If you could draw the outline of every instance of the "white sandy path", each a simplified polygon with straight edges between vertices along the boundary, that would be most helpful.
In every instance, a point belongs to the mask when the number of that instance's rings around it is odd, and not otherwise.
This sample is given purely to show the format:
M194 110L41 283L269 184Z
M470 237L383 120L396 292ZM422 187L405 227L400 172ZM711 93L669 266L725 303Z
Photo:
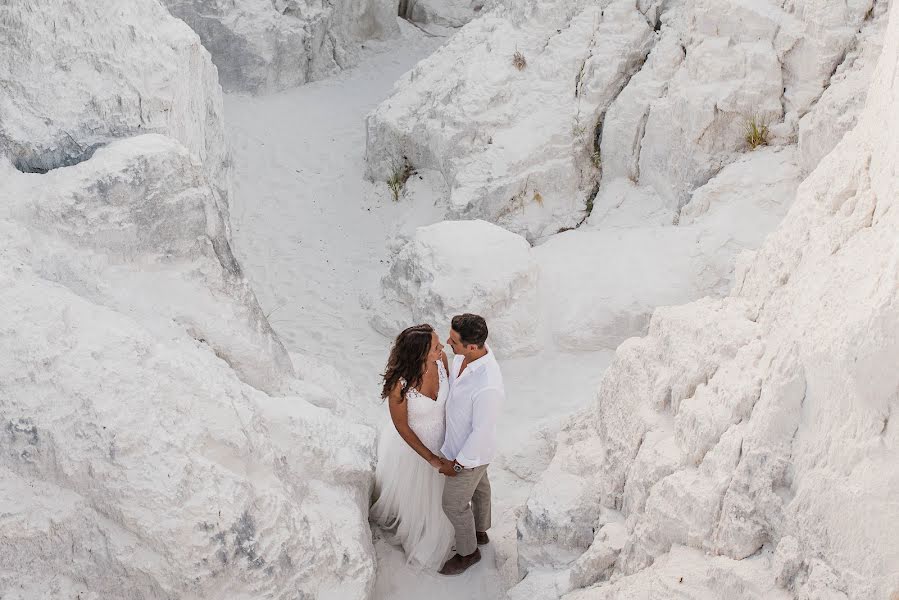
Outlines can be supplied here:
M273 325L289 350L309 353L348 376L366 398L376 399L379 376L390 342L372 330L359 296L376 298L380 277L386 272L388 252L384 242L395 233L441 220L444 208L433 204L443 195L441 177L429 173L411 181L408 197L394 204L383 184L364 181L365 115L388 95L395 79L445 40L426 36L403 22L403 38L382 44L370 44L370 53L358 67L331 79L265 97L227 96L225 102L227 132L234 151L236 189L231 214L235 251ZM532 439L536 428L555 422L589 402L610 356L606 353L571 355L550 350L532 358L502 361L509 396L501 426L501 453L508 456L526 451L516 464L544 461ZM453 579L412 572L404 566L401 552L377 540L379 577L373 598L386 600L459 598L486 599L500 598L516 574L515 522L532 484L502 468L506 458L500 456L491 470L494 493L493 543L484 552L484 561L468 574Z
M363 372L373 379L372 366L379 369L381 338L370 329L358 295L376 289L383 267L385 234L407 222L411 226L433 222L442 214L428 202L392 202L384 184L375 185L362 179L366 113L389 93L395 79L438 45L442 39L410 34L388 46L372 43L370 54L358 68L327 80L265 97L226 96L226 121L235 161L235 194L231 218L235 249L266 313L288 348L312 354L357 380ZM369 354L375 340L378 356Z

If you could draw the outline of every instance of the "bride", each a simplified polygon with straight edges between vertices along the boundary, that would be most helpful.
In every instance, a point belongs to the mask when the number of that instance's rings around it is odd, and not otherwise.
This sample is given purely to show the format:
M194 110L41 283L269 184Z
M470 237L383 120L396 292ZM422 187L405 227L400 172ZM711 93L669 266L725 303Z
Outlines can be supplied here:
M371 508L371 518L385 531L388 542L403 546L408 564L434 571L441 566L453 543L455 531L442 509L444 478L441 472L450 467L439 453L445 437L445 403L448 393L447 357L436 333L430 325L424 324L407 328L399 334L391 351L383 379L382 397L388 399L391 422L384 427L380 438L378 463L376 468L375 501Z

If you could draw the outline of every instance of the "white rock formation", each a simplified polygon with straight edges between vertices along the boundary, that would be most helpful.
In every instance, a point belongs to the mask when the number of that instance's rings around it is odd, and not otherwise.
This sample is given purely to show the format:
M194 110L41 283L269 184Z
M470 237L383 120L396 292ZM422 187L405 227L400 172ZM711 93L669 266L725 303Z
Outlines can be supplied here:
M399 0L399 15L413 22L429 25L458 28L466 24L481 12L484 8L486 0Z
M848 50L845 58L839 65L831 78L828 86L818 101L799 121L798 142L801 158L801 165L805 173L810 172L836 145L847 131L853 128L864 105L864 100L876 62L881 52L883 35L887 20L888 2L876 2L854 45Z
M623 343L599 388L593 417L574 420L560 438L556 456L533 493L519 527L521 566L538 580L556 582L540 597L554 597L580 584L571 558L604 541L608 510L621 512L628 533L612 565L592 587L566 595L566 599L631 597L696 598L736 597L747 598L888 598L899 589L899 544L897 539L899 472L896 461L899 428L894 417L899 405L899 253L894 236L899 224L899 177L894 166L899 153L899 6L894 5L882 52L860 120L801 186L789 214L758 251L741 259L731 297L656 310L647 337ZM539 569L560 569L551 579Z
M239 2L223 2L219 0L162 0L174 16L182 19L197 32L217 67L224 91L244 91L263 93L287 88L332 75L339 70L354 65L359 58L361 44L367 39L388 37L397 34L397 2L393 0L342 0L338 2L323 2L319 0L243 0Z
M5 597L213 597L226 593L235 597L295 598L298 592L314 597L365 598L373 582L374 560L366 520L374 447L374 431L365 425L353 425L303 400L321 398L322 389L292 379L291 361L265 319L231 254L213 192L187 150L170 137L148 135L110 143L84 162L42 174L20 174L7 161L0 166L0 195L10 200L0 207L0 299L6 307L0 320L0 447L0 503L4 516L0 539L15 550L0 557L0 585ZM268 396L240 380L271 392L290 387L291 396Z
M501 355L508 356L532 353L540 348L537 296L538 268L530 247L522 237L480 220L468 221L447 221L416 229L413 237L399 247L388 274L382 280L383 299L375 306L371 324L380 332L391 337L412 324L427 322L442 332L447 332L452 316L466 312L480 314L486 319L490 330L488 342Z
M2 456L0 460L0 538L11 551L0 554L0 586L6 599L27 600L36 598L263 597L290 599L303 596L365 599L373 577L373 554L362 510L367 507L374 447L372 430L342 421L296 397L272 398L240 382L229 367L202 344L186 337L162 339L130 316L93 303L64 286L41 277L14 255L3 255L0 295L7 308L0 317L0 408ZM10 232L4 220L4 241Z
M672 4L661 15L661 34L645 65L613 103L603 123L600 146L604 177L626 177L654 188L674 210L688 202L692 192L745 150L745 128L750 120L771 126L773 142L795 141L797 122L821 95L846 52L856 43L857 29L868 17L874 1L835 5L824 0L795 5L770 2L691 0Z
M2 210L27 228L29 235L12 246L29 257L28 262L40 276L75 289L93 302L153 323L158 335L165 336L174 331L188 332L231 365L245 382L267 391L281 390L294 375L289 357L267 322L230 249L222 216L216 209L215 196L185 148L174 140L154 133L115 142L98 150L90 160L42 175L19 173L7 163L1 167L3 196L9 199Z
M375 449L373 429L334 416L323 385L295 380L290 358L270 327L231 252L227 228L228 169L220 118L221 96L214 67L195 34L153 0L127 3L14 2L0 7L0 21L10 42L0 45L0 291L0 546L0 589L4 599L65 598L367 598L373 584L374 556L366 517ZM327 382L341 400L349 388L333 372Z
M147 133L161 133L177 139L204 165L204 172L220 197L220 210L226 210L230 187L230 160L224 137L221 94L215 69L196 35L154 0L123 3L112 0L9 0L0 9L5 40L0 45L0 155L6 155L18 169L27 172L42 172L86 160L97 148L116 139Z
M595 180L589 159L596 120L640 66L650 48L653 30L631 0L587 6L566 0L499 6L461 29L444 47L418 65L401 80L395 93L367 118L367 166L369 177L385 181L396 167L398 157L406 156L415 167L439 169L451 189L448 218L486 219L533 240L577 223L584 215L584 201ZM517 51L527 63L518 68L513 63Z
M737 561L721 556L710 558L693 549L677 546L673 546L671 552L662 557L650 568L640 574L622 578L611 585L580 590L565 596L566 600L615 600L625 598L688 598L698 600L719 600L723 598L763 598L767 600L791 600L794 596L782 589L778 589L770 577L768 567L770 559L761 557Z
M541 269L542 305L549 308L543 319L549 326L556 344L565 350L615 349L625 338L646 333L652 311L658 306L681 304L706 295L724 296L733 282L733 260L742 251L757 248L767 233L774 229L788 209L800 180L794 147L758 149L724 168L718 175L694 194L692 201L677 214L650 187L639 187L622 177L604 185L586 227L555 236L533 250Z
M390 97L368 119L367 165L370 178L387 180L399 157L406 156L415 167L441 170L450 188L450 218L485 218L536 241L581 221L601 179L625 177L653 189L674 212L689 201L692 193L746 151L745 128L751 120L771 126L771 143L795 143L799 121L821 96L845 56L869 37L865 24L877 17L874 0L860 0L841 4L820 0L797 3L696 0L657 1L605 0L593 5L565 0L499 3L457 34L443 49L411 71ZM512 65L517 51L526 63L520 71ZM841 125L826 135L835 142L844 129ZM810 152L803 163L807 169L818 158Z

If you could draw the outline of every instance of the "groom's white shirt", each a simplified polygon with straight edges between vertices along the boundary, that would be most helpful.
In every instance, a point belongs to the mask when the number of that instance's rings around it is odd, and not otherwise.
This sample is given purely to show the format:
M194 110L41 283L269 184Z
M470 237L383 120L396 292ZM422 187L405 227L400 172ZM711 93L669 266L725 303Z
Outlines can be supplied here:
M464 358L461 354L454 357L450 375L450 389L446 404L446 436L441 452L447 459L455 460L464 467L471 468L491 463L496 451L496 424L505 394L501 371L488 345L486 355L468 364L464 371L458 375Z

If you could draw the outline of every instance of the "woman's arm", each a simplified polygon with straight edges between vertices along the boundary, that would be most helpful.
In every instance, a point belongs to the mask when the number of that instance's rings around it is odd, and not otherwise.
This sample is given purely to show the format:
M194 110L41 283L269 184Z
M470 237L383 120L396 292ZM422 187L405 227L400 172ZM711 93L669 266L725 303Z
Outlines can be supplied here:
M440 458L433 453L423 444L415 433L408 424L408 414L407 401L400 401L400 384L398 383L391 392L388 399L390 414L394 425L397 431L404 441L417 453L425 460L435 468L440 469L443 464Z

